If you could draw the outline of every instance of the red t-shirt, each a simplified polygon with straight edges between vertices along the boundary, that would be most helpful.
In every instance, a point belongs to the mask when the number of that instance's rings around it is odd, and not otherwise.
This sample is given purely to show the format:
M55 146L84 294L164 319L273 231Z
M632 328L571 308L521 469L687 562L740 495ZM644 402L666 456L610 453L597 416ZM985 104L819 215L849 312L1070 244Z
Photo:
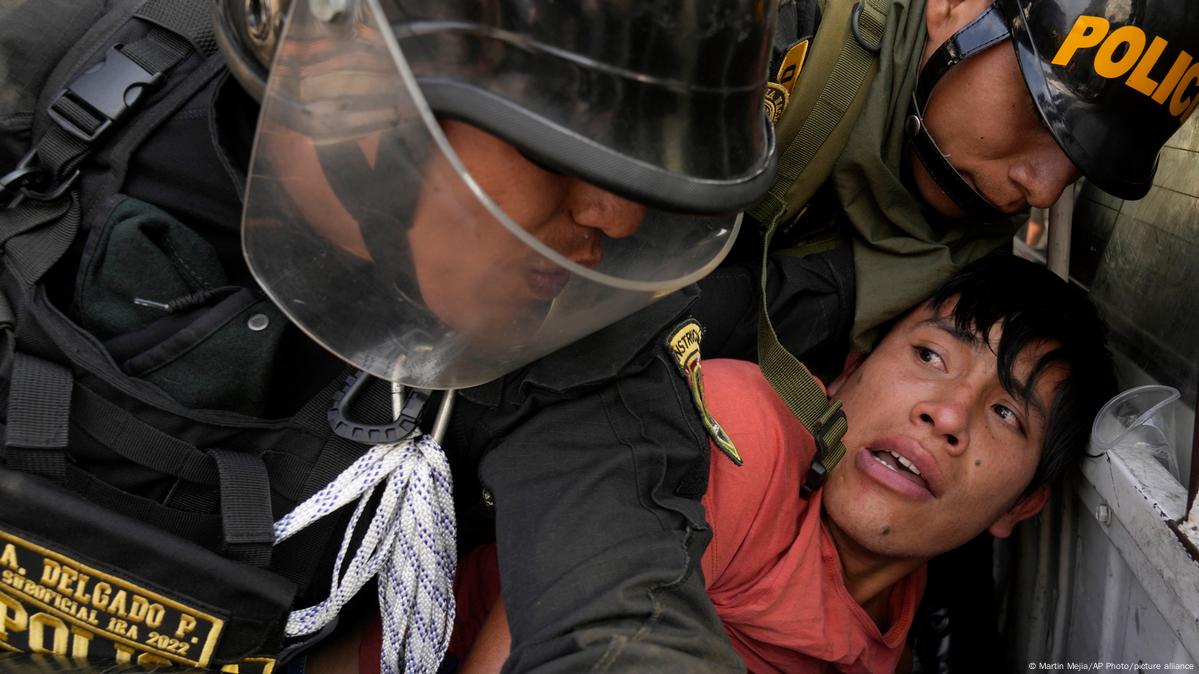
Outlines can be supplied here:
M839 556L820 518L821 491L808 500L799 498L799 487L816 450L811 436L793 416L752 362L716 360L703 362L704 389L709 411L729 434L745 462L739 468L711 443L710 482L703 501L714 536L701 561L708 592L733 644L751 673L805 674L834 671L857 674L894 672L926 580L923 566L892 588L890 626L885 636L849 594L843 580ZM456 580L457 618L450 650L459 661L466 655L500 590L493 546L477 549L460 563ZM381 636L377 620L363 640L360 650L361 672L377 672Z
M739 467L713 446L709 486L703 501L714 536L701 561L708 591L729 636L750 672L799 674L833 671L859 673L894 672L925 583L924 567L906 577L891 590L891 624L885 635L845 588L838 554L821 520L821 491L808 500L799 498L799 488L816 450L811 436L791 413L754 364L740 361L715 360L703 362L704 388L710 414L726 429L745 462Z

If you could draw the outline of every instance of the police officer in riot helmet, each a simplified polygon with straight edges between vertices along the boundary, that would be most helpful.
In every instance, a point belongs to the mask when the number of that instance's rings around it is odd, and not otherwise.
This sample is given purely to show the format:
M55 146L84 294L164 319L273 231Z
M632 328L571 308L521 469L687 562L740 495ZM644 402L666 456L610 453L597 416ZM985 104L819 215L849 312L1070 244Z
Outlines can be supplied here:
M738 231L739 212L767 189L775 163L773 136L760 104L775 9L765 0L645 4L526 2L294 2L285 21L283 3L219 3L218 40L239 80L262 102L245 198L243 242L250 270L279 307L311 337L348 362L380 378L424 389L479 387L461 392L446 443L447 453L482 458L478 476L493 500L505 589L514 617L513 669L572 670L611 658L610 649L637 634L616 660L651 669L690 661L731 666L736 662L689 563L704 539L703 514L690 481L704 460L696 436L632 441L636 450L612 463L610 450L635 426L627 411L597 421L596 391L614 390L618 368L638 364L619 380L636 415L678 414L660 395L684 384L656 355L656 334L684 313L687 299L679 295L620 326L498 379L704 276L722 260ZM613 485L647 490L641 499L611 493ZM545 600L550 585L572 587L569 596ZM537 391L554 391L552 413L545 412ZM640 472L659 475L646 485Z
M601 9L545 4L380 3L381 16L372 16L368 2L337 10L324 3L298 4L285 30L281 4L223 2L217 36L240 80L263 99L258 138L247 188L243 240L251 270L280 307L318 342L373 375L413 386L444 388L479 385L593 331L712 270L737 232L737 211L757 199L772 176L772 138L755 96L769 6L762 2L680 8L677 17L661 9L607 6ZM396 46L407 64L391 65Z

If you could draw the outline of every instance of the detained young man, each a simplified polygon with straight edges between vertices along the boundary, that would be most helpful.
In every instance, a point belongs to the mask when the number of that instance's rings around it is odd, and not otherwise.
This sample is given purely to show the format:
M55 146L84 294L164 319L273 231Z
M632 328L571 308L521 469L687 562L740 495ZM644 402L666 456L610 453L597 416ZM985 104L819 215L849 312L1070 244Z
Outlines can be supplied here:
M892 326L868 355L853 357L827 392L842 401L850 425L843 440L848 452L811 499L800 498L800 485L815 454L815 443L752 363L718 359L702 364L708 409L728 433L744 461L739 467L713 444L709 488L703 500L714 534L701 562L706 589L739 655L750 672L894 672L926 582L925 562L987 531L998 537L1008 537L1016 524L1039 513L1051 489L1060 488L1083 456L1092 418L1114 387L1110 358L1104 345L1104 330L1087 298L1043 268L1013 257L992 257L971 264ZM494 565L485 551L463 565L459 580L460 616L455 641L460 650L480 631L462 671L495 671L506 654L506 625L502 604L487 612L499 588L488 580Z

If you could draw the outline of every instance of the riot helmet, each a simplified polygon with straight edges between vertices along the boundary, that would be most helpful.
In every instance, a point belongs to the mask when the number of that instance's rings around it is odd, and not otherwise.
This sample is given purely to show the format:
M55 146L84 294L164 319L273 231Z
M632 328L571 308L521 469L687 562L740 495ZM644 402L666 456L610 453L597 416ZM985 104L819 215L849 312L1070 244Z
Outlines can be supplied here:
M773 132L761 105L775 9L767 0L680 0L664 3L531 0L291 0L221 0L217 34L234 72L263 103L246 191L243 243L251 271L269 295L305 331L336 354L376 376L424 388L450 388L483 383L592 332L709 273L727 253L739 226L739 212L770 188L775 160Z
M937 82L954 64L1010 39L1025 82L1041 120L1083 176L1104 191L1123 199L1140 199L1151 186L1161 148L1195 110L1199 94L1199 6L1165 0L998 0L983 14L957 32L931 55L919 74L907 128L915 154L946 194L967 214L987 219L999 217L999 211L957 173L922 123L923 112Z

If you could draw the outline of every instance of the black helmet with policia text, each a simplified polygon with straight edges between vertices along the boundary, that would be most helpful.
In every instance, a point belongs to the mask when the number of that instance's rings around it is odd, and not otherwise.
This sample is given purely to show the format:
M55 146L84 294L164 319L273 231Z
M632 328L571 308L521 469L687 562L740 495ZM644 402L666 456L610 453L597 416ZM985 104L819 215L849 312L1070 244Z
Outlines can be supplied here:
M1092 184L1121 199L1139 199L1149 191L1156 170L1158 153L1199 104L1199 3L1164 0L1000 0L955 34L935 51L920 72L907 130L918 158L952 200L967 214L994 220L999 212L952 168L922 123L922 115L937 82L954 64L1010 39L1024 79L1040 117L1064 152Z
M369 373L416 387L447 388L483 383L593 331L708 273L725 256L740 224L737 211L755 202L769 187L775 163L773 132L761 104L776 9L768 0L613 1L564 3L551 0L219 0L218 39L234 73L263 103L246 195L243 240L251 270L268 293L312 338ZM515 147L525 159L553 174L585 182L646 208L628 232L603 241L602 251L584 263L496 202L447 140L447 120L461 120ZM524 252L482 259L475 246L496 246L494 230ZM532 280L534 298L514 297L524 292L514 273ZM463 292L452 301L441 298L455 284ZM439 259L452 249L460 258L455 265ZM438 241L428 240L434 218Z

